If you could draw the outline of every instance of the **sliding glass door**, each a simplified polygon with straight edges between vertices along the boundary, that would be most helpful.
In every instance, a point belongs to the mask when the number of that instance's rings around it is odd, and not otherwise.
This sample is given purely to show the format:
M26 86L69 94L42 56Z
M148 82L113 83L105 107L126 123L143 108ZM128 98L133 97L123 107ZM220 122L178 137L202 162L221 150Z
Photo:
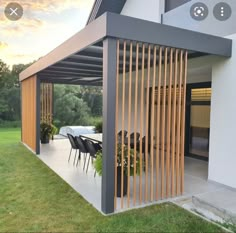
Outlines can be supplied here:
M210 125L210 121L211 99L211 88L209 83L205 84L189 85L188 88L187 104L186 115L186 120L187 118L186 124L186 155L189 156L196 157L201 159L208 160L209 152L209 145Z

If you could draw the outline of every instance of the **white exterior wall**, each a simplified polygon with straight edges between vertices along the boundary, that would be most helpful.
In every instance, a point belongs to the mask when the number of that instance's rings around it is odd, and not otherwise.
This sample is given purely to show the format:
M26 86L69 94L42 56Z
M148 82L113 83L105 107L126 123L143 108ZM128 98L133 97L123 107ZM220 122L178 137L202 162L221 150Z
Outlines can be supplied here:
M209 169L209 180L215 181L231 187L236 188L236 87L236 40L236 34L228 38L233 39L233 55L231 59L220 59L213 65L212 76L212 96L211 119L210 142Z
M211 81L211 64L214 62L215 58L211 56L205 56L200 58L190 59L188 63L188 74L187 83L192 83L207 82ZM131 128L130 133L134 132L134 116L135 111L134 107L135 99L135 84L136 74L134 71L132 74L132 88L131 107L132 105L131 112ZM125 116L124 129L128 131L128 104L129 96L128 92L129 84L129 77L127 72L126 76L125 93ZM141 70L139 70L138 96L137 117L137 132L140 132L140 127L141 105ZM122 111L122 74L120 75L119 90L119 94L118 105L119 110L118 131L122 130L122 121L121 117ZM146 135L146 127L145 123L146 109L146 103L144 100L143 105L143 129L142 136ZM150 74L150 87L152 87L153 70L151 67ZM145 75L144 86L147 87L147 71L145 68ZM158 81L158 65L156 68L156 85ZM146 87L144 93L144 99L146 99ZM164 69L162 66L162 70Z
M132 85L131 106L131 128L130 133L134 132L134 125L135 105L135 83L136 75L134 71L132 74ZM129 91L128 93L129 87L129 78L127 73L126 77L125 90L125 114L124 129L128 131L128 117L129 97ZM141 108L141 71L139 71L138 93L137 106L137 132L140 132L140 128ZM122 75L120 76L119 89L118 110L119 110L118 131L122 129L122 83L123 85L122 79ZM144 100L143 105L143 129L142 134L144 137L146 128L145 125L145 120L146 104ZM146 88L144 91L144 97L146 97ZM146 81L145 79L144 85L146 86Z
M127 0L123 9L121 13L121 15L124 15L132 17L138 18L155 22L160 23L161 21L161 14L164 13L164 0Z

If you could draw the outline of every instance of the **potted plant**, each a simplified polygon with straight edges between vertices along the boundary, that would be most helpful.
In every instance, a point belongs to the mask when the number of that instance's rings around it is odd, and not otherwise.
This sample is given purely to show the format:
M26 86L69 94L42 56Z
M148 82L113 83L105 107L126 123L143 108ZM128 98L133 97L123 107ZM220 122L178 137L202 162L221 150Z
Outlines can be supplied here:
M121 197L121 191L122 175L121 177L122 171L122 145L120 144L118 144L117 153L117 197ZM124 171L123 180L123 195L124 197L127 193L128 167L128 146L124 145L123 146L123 155L124 153L123 166ZM94 167L98 175L102 176L102 153L100 150L96 155L96 159L94 162ZM133 176L134 174L134 150L132 149L130 149L130 176ZM136 168L136 174L139 174L140 170L139 161L139 157L137 153Z
M45 122L42 122L40 125L40 136L41 142L42 144L46 144L49 143L50 138L54 135L56 134L57 130L57 129L53 124L49 124Z

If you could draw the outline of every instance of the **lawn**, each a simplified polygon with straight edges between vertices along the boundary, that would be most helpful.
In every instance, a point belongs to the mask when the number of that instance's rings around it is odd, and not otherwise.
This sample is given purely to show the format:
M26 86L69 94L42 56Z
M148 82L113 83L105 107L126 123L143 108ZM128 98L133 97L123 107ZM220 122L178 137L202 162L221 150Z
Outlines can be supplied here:
M221 229L170 203L162 204L140 209L133 210L123 213L107 217L101 214L88 203L76 192L67 184L23 146L19 143L20 137L20 130L16 129L0 129L0 232L72 232L158 232L223 232Z

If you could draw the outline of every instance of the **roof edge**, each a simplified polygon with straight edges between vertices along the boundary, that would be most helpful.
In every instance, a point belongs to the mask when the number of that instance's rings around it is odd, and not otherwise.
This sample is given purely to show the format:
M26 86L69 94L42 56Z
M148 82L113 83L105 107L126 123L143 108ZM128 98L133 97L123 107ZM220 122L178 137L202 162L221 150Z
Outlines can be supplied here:
M103 39L107 34L107 14L104 14L88 25L83 29L70 38L50 52L46 55L41 58L26 69L19 74L19 80L22 81L41 71L49 66L54 64L66 58L71 55L76 53L85 48Z

